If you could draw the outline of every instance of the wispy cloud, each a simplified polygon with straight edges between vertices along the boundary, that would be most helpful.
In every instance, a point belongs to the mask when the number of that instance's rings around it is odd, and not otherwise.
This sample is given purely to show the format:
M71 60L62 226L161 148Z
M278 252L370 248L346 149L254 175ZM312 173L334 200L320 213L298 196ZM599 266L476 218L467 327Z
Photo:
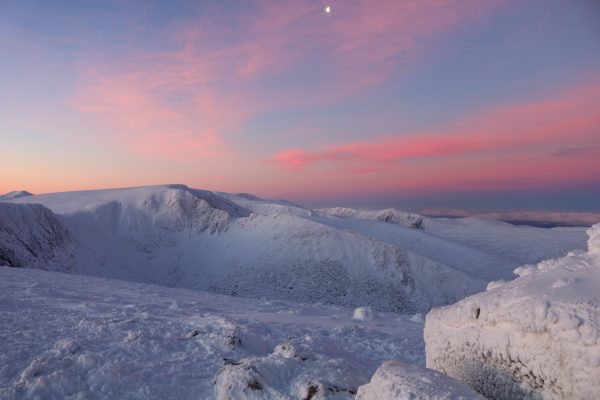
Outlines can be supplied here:
M228 21L236 24L235 29L223 28L218 18L200 18L196 21L181 23L169 33L169 45L152 50L136 51L116 61L88 63L83 70L74 99L77 108L83 113L96 116L108 127L112 137L137 152L177 157L222 156L227 154L232 136L244 131L244 124L255 115L274 113L286 108L311 107L339 102L365 89L383 82L394 73L400 73L430 50L434 38L460 28L464 23L482 18L491 13L500 2L460 1L456 0L440 1L401 2L389 0L378 2L377 6L366 0L356 0L336 4L332 15L325 15L320 4L310 1L277 2L264 0L243 15L228 16ZM302 86L296 82L298 71L302 71ZM277 83L268 82L275 76ZM314 74L305 74L312 69Z
M594 81L548 99L524 104L497 107L453 123L445 129L435 133L421 132L405 135L388 135L365 141L340 144L322 149L291 148L280 151L266 161L291 171L302 171L311 166L319 164L336 168L341 172L352 173L356 171L376 171L393 168L412 159L446 160L448 165L452 165L452 159L519 152L525 149L563 148L568 145L571 150L556 150L554 155L573 156L595 149L600 143L600 116L596 108L600 101L600 82ZM573 150L573 143L585 144L585 149Z

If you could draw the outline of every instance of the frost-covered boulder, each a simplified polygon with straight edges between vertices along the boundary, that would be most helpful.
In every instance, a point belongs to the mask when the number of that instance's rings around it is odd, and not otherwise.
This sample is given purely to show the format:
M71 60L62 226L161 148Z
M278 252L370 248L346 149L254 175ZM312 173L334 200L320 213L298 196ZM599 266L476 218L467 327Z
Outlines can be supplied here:
M364 382L368 380L368 376L363 376L361 368L357 368L345 358L306 360L285 357L275 354L262 357L250 357L237 361L229 362L218 371L214 380L214 398L218 400L265 400L278 399L283 400L310 399L314 400L329 399L350 400L355 398L357 382Z
M571 252L565 257L518 268L514 271L521 276L513 281L465 299L453 305L433 309L427 316L424 335L426 344L427 366L459 379L487 397L499 399L531 398L552 399L598 399L600 385L600 224L589 229L588 251Z
M436 400L481 399L483 398L467 386L439 372L412 364L405 363L398 361L387 361L379 367L369 383L359 387L356 398L358 400Z
M374 315L373 314L372 308L367 306L368 307L359 307L354 310L353 317L354 320L363 321L370 321L372 320Z

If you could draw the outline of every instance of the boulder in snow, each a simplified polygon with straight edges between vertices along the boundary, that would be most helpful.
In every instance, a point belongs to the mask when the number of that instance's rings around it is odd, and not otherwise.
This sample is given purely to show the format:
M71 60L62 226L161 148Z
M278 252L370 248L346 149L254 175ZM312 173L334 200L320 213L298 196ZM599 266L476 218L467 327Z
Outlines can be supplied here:
M418 366L397 361L387 361L379 367L369 383L359 387L355 400L440 400L444 399L453 400L481 399L483 398L467 386L439 372Z

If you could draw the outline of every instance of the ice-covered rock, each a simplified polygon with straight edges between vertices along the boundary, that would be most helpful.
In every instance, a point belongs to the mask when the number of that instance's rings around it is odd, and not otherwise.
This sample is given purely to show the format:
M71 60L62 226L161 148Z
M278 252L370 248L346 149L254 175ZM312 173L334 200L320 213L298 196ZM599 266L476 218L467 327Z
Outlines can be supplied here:
M476 400L483 400L483 398L467 386L442 373L413 364L409 364L398 361L387 361L381 365L371 379L370 383L359 387L355 400Z
M44 269L56 269L65 270L69 269L70 262L66 253L70 242L70 237L68 232L51 210L38 204L15 204L0 202L0 265L6 265L14 267L34 267Z
M600 224L589 229L588 251L574 251L562 258L549 260L516 270L522 276L493 290L466 298L456 304L431 310L427 316L424 335L426 343L427 366L459 379L487 397L499 399L531 398L554 399L594 399L600 392L600 272Z
M486 288L487 291L492 290L496 288L500 287L507 283L507 281L505 280L495 280L497 281L493 281L489 282Z
M589 239L588 240L588 251L591 256L598 258L600 258L600 224L596 224L588 229L587 231Z
M371 321L373 318L373 312L371 308L371 307L366 306L368 307L359 307L354 310L353 318L354 320L363 321Z

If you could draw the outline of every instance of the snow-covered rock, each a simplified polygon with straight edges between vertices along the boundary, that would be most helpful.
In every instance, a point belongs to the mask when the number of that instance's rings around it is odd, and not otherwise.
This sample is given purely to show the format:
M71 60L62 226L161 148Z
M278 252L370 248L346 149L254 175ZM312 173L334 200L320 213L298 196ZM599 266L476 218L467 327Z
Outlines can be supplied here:
M49 209L38 204L15 204L0 202L0 265L6 265L14 267L32 267L44 269L69 269L72 265L67 253L70 243L70 235L63 225Z
M424 336L426 342L427 366L459 379L487 397L499 399L532 398L555 399L594 399L600 392L600 224L589 229L588 251L573 251L566 256L517 269L519 278L489 291L469 297L453 305L432 309L427 316Z
M467 386L439 372L416 365L404 363L399 361L387 361L381 365L371 379L370 383L359 387L355 400L483 400L483 398Z
M499 287L500 287L508 282L505 280L496 280L498 281L493 281L489 282L486 288L486 290L492 290Z
M372 307L359 307L354 310L353 319L360 321L371 321L373 318L373 312L371 308Z

